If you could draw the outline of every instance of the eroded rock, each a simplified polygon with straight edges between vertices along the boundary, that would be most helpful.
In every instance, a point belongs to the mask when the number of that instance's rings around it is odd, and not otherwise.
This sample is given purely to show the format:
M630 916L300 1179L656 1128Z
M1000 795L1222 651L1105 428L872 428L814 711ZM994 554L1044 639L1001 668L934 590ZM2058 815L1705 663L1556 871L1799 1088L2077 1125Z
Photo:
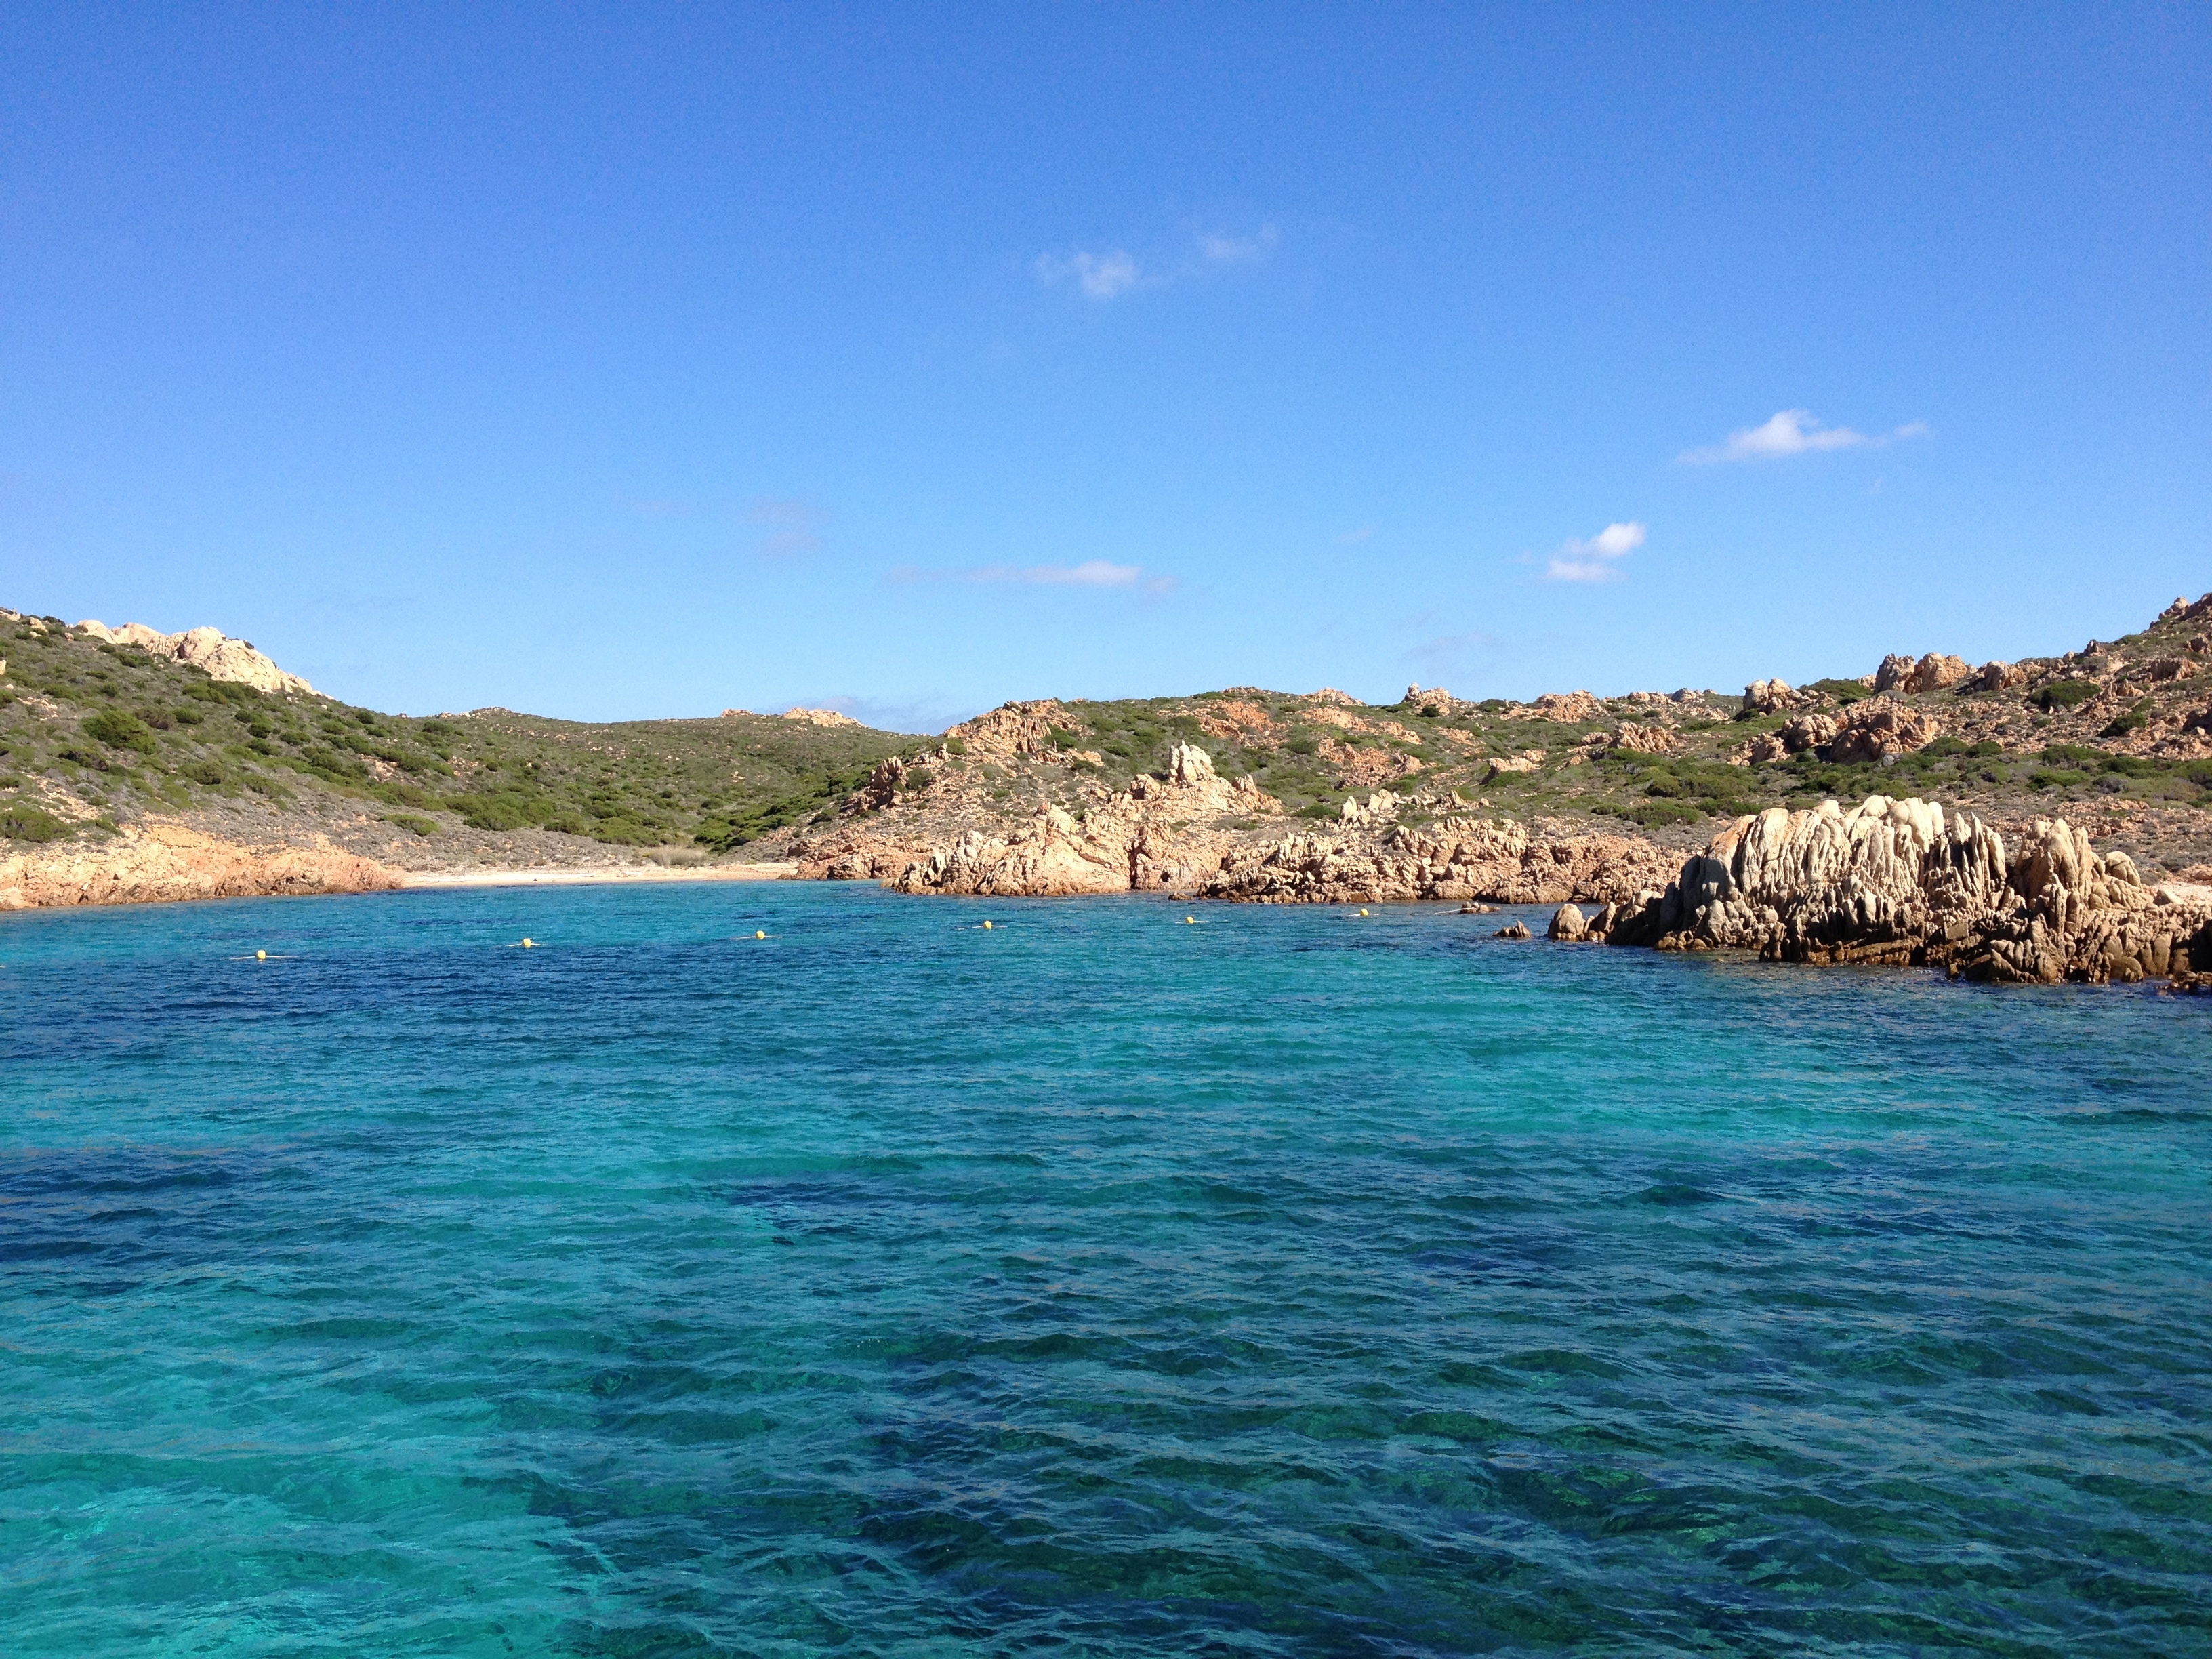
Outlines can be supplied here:
M1610 927L1611 942L1675 950L1748 950L1774 960L1819 963L1933 963L1968 978L2005 982L2124 981L2212 967L2212 888L2147 886L2124 853L2099 856L2086 834L2061 820L2037 819L2009 860L2001 836L1968 812L1948 817L1936 803L1875 795L1847 811L1832 800L1804 812L1778 808L1735 821L1660 890L1646 896Z

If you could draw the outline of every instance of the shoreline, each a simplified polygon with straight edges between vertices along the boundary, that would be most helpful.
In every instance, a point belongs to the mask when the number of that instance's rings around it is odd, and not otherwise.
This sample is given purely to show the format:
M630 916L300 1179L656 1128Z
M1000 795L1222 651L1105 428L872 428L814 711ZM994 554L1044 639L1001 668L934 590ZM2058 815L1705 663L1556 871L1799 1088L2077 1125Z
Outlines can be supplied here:
M409 872L403 874L398 890L541 884L566 885L799 879L796 861L712 866L675 867L642 866L532 867L451 872Z

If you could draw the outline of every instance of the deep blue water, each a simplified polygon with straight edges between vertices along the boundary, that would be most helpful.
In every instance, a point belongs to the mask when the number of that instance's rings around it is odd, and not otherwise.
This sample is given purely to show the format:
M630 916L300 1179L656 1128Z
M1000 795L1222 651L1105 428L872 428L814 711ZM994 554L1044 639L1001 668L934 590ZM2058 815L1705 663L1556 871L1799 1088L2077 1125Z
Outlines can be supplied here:
M665 1655L2181 1654L2212 1652L2212 1002L2113 989L1962 989L1912 973L1796 969L1489 939L1498 922L1437 908L1188 908L1146 898L981 902L898 898L861 886L756 885L422 893L0 918L0 1652L10 1655Z

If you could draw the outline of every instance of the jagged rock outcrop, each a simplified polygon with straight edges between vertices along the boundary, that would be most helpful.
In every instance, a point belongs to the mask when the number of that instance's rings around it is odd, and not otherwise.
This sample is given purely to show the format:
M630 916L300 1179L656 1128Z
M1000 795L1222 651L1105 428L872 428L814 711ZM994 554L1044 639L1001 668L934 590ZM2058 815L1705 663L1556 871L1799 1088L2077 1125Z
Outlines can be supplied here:
M1486 759L1486 781L1505 775L1530 773L1538 770L1545 758L1545 750L1529 750L1513 757L1492 757Z
M1611 942L1675 950L1747 949L1771 960L1820 963L1934 963L1970 978L2002 981L2133 979L2212 966L2212 889L2145 885L2124 854L2100 858L2085 834L2059 820L2037 820L2012 860L2000 836L1970 813L1947 816L1936 803L1875 795L1846 812L1833 800L1804 812L1778 808L1735 821L1662 889L1643 894L1609 928Z
M1624 724L1612 737L1612 746L1624 751L1650 754L1662 754L1677 751L1683 746L1680 735L1664 725Z
M1917 751L1930 744L1942 733L1941 723L1931 715L1889 698L1878 696L1855 703L1836 720L1834 731L1820 750L1825 758L1840 763L1878 762L1889 756Z
M1980 665L1961 685L1961 690L1977 691L1998 691L2025 684L2029 676L2027 669L2016 664L1994 660Z
M1916 659L1906 653L1887 656L1874 678L1873 689L1878 693L1899 690L1912 696L1943 689L1964 682L1972 672L1962 659L1944 653L1929 653Z
M1753 682L1746 687L1738 719L1747 719L1780 713L1820 701L1821 694L1816 691L1807 693L1795 690L1786 681L1775 678Z
M2164 623L2212 617L2212 592L2209 592L2193 603L2179 596L2159 616L2158 622Z
M1545 694L1539 696L1533 706L1534 717L1569 724L1586 722L1604 718L1603 704L1589 691L1578 690L1566 694Z
M1841 724L1838 717L1824 714L1805 714L1793 719L1778 732L1764 733L1749 740L1729 757L1729 764L1771 764L1809 749L1816 749L1834 740Z
M831 709L795 707L783 711L779 719L825 727L859 727L863 724L855 718Z
M1002 896L1059 896L1129 890L1131 884L1130 849L1127 844L1094 838L1063 808L1042 806L1029 826L1006 840L971 830L950 846L939 846L884 884L900 892Z
M972 720L951 726L945 734L947 740L959 740L971 752L984 756L1045 757L1051 754L1050 735L1054 717L1062 713L1062 705L1054 699L1026 702L1011 702Z
M851 817L880 810L896 803L910 787L910 774L915 769L904 761L892 756L878 763L859 788L845 797L837 808L840 817Z
M1522 903L1583 900L1601 903L1632 898L1672 867L1673 859L1647 842L1604 834L1565 837L1532 836L1523 825L1508 821L1450 817L1426 826L1395 825L1377 837L1293 835L1272 842L1235 848L1198 886L1199 896L1258 903L1348 902L1449 899Z
M1220 827L1221 819L1280 814L1280 802L1261 791L1249 775L1230 781L1219 777L1206 750L1182 743L1171 749L1164 776L1138 775L1129 787L1078 818L1060 806L1042 803L1026 827L1006 838L972 830L905 864L884 885L908 893L1048 896L1187 886L1218 866L1235 832Z
M372 860L331 848L258 847L224 841L176 824L156 823L124 827L109 840L57 842L0 858L0 909L169 902L224 897L352 893L396 889L402 884L402 874Z
M81 630L109 643L137 647L148 653L198 667L214 680L247 684L263 691L276 694L314 695L313 688L302 678L284 671L248 641L228 636L209 625L175 634L165 634L138 623L112 629L95 619L76 624Z

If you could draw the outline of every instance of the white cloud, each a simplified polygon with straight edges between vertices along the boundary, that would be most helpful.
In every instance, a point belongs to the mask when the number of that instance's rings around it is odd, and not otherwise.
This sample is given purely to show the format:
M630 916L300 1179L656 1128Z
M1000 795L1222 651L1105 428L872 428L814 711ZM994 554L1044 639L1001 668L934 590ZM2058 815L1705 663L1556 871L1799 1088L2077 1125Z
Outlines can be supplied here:
M890 572L890 580L902 583L957 580L969 582L1118 589L1142 587L1148 593L1165 592L1176 586L1173 577L1147 576L1144 567L1096 559L1073 565L1049 564L1031 566L992 565L958 570L933 570L911 566L902 566Z
M820 532L830 516L818 503L808 498L774 499L760 498L752 502L748 515L750 521L768 530L755 542L757 550L772 556L787 556L817 551L827 544Z
M1196 236L1200 251L1207 260L1220 263L1245 263L1262 259L1273 249L1279 239L1274 226L1264 226L1252 236L1242 237L1224 234L1201 232Z
M969 580L1103 587L1122 587L1135 586L1144 575L1142 566L1118 564L1096 558L1073 566L1047 565L1027 567L987 567L968 573Z
M1759 426L1735 430L1720 445L1686 451L1677 459L1683 463L1694 465L1778 459L1823 451L1875 446L1926 434L1928 424L1917 421L1898 428L1887 434L1870 435L1848 428L1824 428L1808 409L1781 410Z
M1643 522L1613 522L1589 539L1571 538L1547 561L1546 580L1596 583L1620 579L1616 562L1641 547L1646 540L1649 527Z
M1040 256L1035 265L1041 279L1049 284L1073 276L1086 297L1097 301L1109 301L1137 285L1140 277L1137 264L1128 253L1118 250L1099 254L1079 251L1064 258L1048 254Z

